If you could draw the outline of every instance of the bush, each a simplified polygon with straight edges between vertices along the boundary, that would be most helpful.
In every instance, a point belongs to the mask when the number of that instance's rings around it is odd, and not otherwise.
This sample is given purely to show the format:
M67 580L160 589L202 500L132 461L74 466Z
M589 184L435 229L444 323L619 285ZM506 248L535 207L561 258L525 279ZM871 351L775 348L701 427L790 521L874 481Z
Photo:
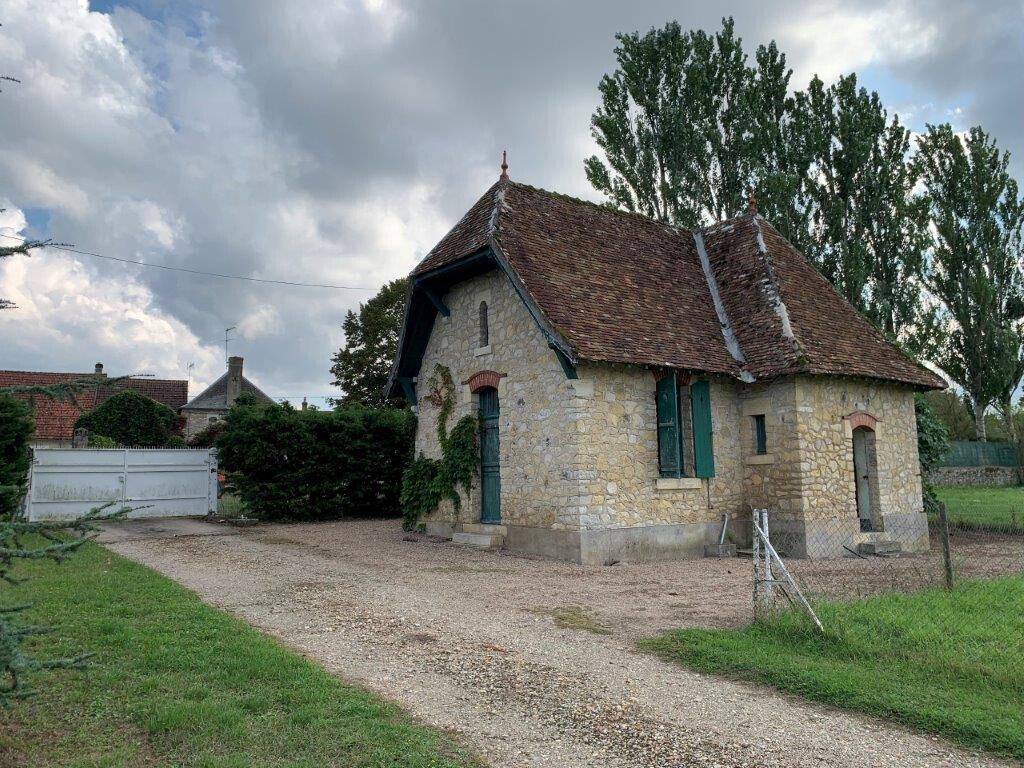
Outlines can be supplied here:
M105 436L124 446L165 447L173 443L177 417L171 408L132 390L125 390L113 396L95 409L79 418L75 424L76 428L84 427L94 434Z
M101 435L93 434L89 433L87 444L89 448L111 449L119 447L118 446L117 442L111 438Z
M412 458L415 417L409 411L389 408L375 409L347 405L335 411L297 411L289 405L263 405L243 396L231 409L216 440L220 467L229 475L232 488L253 515L266 520L318 520L346 517L398 516L402 474Z
M11 519L20 508L21 500L26 488L31 460L30 442L34 431L34 427L30 407L25 403L7 395L0 395L0 518Z
M204 428L189 439L188 446L196 448L209 448L215 446L217 438L223 430L224 423L221 419L209 424Z

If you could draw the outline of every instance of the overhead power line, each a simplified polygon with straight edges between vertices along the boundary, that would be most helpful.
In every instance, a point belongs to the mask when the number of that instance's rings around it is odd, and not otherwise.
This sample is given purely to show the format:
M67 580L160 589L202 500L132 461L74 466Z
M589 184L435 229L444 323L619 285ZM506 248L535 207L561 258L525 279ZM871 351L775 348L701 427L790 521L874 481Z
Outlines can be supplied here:
M303 287L345 290L360 290L369 291L377 289L361 286L351 286L258 278L249 276L233 275L151 263L118 257L82 250L66 244L42 243L43 247L129 264L197 275L269 284L274 284ZM11 239L26 242L26 238L0 233L0 236Z

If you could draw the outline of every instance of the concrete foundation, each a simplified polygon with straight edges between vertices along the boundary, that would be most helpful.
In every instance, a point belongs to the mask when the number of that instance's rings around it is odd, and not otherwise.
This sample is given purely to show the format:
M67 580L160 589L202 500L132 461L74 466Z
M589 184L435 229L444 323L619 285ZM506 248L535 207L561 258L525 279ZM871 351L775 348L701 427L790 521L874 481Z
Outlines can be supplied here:
M643 526L579 531L520 526L507 526L505 546L508 550L575 562L587 565L602 565L618 562L631 563L704 557L704 546L716 544L721 525L716 522L687 524Z
M929 525L927 514L922 513L898 514L889 514L883 515L883 531L886 537L900 544L903 552L926 552L930 548Z

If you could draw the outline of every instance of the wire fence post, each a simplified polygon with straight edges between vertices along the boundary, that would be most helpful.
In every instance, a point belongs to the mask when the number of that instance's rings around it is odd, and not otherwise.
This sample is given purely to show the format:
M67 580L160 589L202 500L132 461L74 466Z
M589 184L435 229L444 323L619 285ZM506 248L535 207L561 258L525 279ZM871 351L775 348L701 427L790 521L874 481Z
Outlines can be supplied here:
M758 519L760 510L752 509L752 552L753 574L753 602L755 618L760 617L762 610L762 581L760 571L761 548L760 539L758 532Z
M946 589L953 589L954 576L951 553L949 529L946 506L944 502L939 502L940 532L943 554L945 579Z
M771 609L774 605L774 578L772 568L771 560L766 551L765 555L764 572L764 597L766 608ZM768 509L761 509L761 528L764 533L765 541L770 541L768 526Z

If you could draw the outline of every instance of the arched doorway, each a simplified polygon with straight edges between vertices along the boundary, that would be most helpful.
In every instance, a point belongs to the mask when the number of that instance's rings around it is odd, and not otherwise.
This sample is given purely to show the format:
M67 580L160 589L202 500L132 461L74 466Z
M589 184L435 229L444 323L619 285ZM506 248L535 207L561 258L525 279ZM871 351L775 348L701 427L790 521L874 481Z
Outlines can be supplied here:
M881 531L881 519L878 495L878 483L876 449L875 441L877 433L868 426L857 426L852 432L857 513L862 531Z
M481 452L481 523L500 524L501 520L500 501L500 474L498 421L499 405L497 388L486 387L479 390L479 405Z

